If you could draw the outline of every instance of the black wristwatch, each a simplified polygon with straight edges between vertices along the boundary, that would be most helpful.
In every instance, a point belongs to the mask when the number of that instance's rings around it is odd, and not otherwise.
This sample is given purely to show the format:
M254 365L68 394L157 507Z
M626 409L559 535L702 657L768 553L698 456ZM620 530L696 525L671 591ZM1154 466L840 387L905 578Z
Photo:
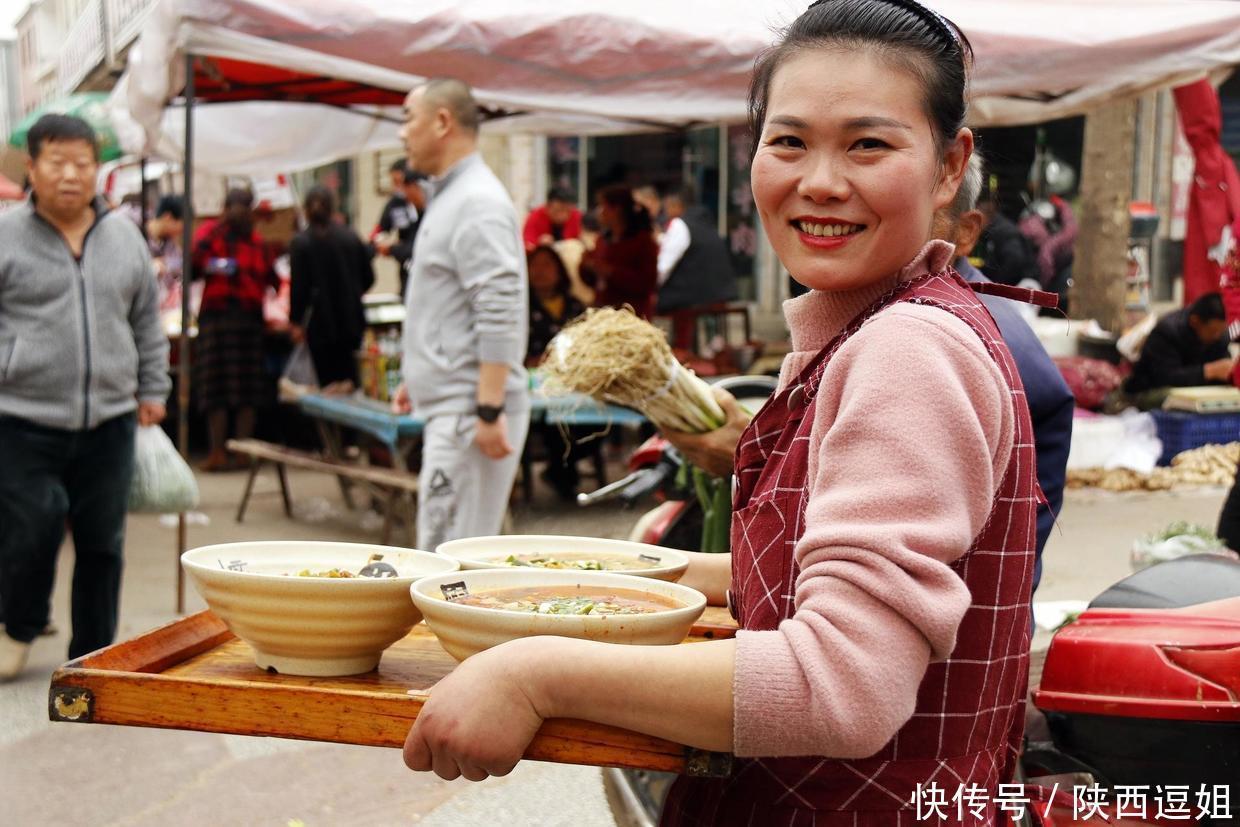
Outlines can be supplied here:
M495 423L503 412L503 406L495 406L478 403L475 409L476 416L483 422L488 423Z

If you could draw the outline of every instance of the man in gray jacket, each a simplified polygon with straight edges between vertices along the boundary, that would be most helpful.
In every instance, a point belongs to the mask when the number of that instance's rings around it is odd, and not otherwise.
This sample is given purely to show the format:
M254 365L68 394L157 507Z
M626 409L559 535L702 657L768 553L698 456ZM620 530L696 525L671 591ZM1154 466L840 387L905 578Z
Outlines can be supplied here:
M499 533L529 424L528 381L523 365L527 345L528 288L524 253L515 209L504 187L477 152L479 112L468 85L454 79L434 79L413 90L406 99L402 136L412 168L431 176L432 196L420 226L406 294L407 315L404 332L403 385L396 404L425 418L418 515L418 546L429 551L450 539Z
M156 426L165 416L164 402L171 385L168 370L168 343L158 316L158 290L146 245L137 227L94 196L99 153L93 129L79 118L49 114L29 129L29 175L33 190L29 203L0 217L0 592L6 632L0 635L0 682L21 673L32 641L48 623L57 556L68 522L76 551L72 587L72 635L68 657L77 658L114 641L118 615L126 506L133 467L135 425Z

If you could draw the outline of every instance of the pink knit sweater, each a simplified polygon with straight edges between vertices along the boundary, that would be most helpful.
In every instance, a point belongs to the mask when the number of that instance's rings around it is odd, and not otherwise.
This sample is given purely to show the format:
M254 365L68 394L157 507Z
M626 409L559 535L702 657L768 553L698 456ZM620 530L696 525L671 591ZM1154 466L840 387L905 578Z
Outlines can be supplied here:
M971 601L970 592L948 565L965 553L984 524L1011 453L1015 416L1003 377L976 334L963 322L939 308L899 303L874 316L832 357L816 400L809 461L806 530L794 551L801 570L795 593L796 614L773 631L738 633L734 681L734 748L740 756L864 758L880 750L913 714L919 684L931 659L942 660L952 652L958 627ZM840 293L814 291L784 305L794 349L783 366L782 386L859 313L900 282L947 267L953 252L951 244L933 240L900 273L864 289Z

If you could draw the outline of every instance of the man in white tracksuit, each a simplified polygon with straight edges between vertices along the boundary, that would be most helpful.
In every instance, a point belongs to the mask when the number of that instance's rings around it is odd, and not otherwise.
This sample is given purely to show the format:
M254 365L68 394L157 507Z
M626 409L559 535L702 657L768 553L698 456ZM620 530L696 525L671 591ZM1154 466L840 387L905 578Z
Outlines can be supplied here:
M432 197L418 232L418 252L411 265L404 332L403 387L395 404L425 418L418 512L418 547L432 551L446 540L499 533L529 425L528 379L523 364L527 346L528 284L520 227L510 196L477 152L478 109L468 85L454 79L433 79L408 94L401 134L413 169L431 176Z

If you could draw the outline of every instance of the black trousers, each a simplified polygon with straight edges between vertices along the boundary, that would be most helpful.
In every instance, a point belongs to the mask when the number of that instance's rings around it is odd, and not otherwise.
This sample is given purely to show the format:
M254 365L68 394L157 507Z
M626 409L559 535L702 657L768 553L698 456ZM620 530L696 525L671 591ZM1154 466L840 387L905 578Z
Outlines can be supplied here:
M117 626L123 559L125 516L134 463L135 416L131 413L109 420L90 430L70 431L44 427L16 417L0 417L0 601L9 638L30 643L48 623L58 554L68 524L71 528L76 558L72 581L72 636L68 654L72 660L113 642Z

